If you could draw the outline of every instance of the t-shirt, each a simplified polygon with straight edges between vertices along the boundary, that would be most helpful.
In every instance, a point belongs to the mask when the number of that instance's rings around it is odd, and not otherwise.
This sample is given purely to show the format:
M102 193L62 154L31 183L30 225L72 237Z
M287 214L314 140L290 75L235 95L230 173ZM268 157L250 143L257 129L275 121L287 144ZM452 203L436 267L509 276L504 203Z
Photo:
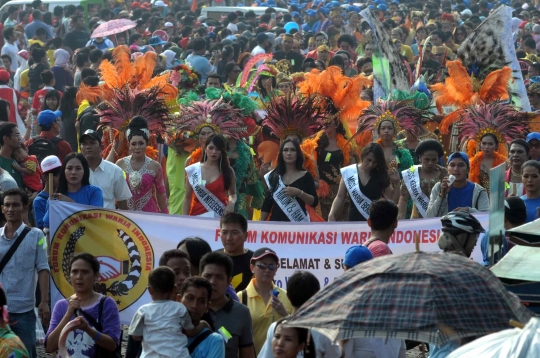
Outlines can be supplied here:
M199 344L191 354L191 358L223 358L225 355L225 344L223 338L217 333L212 333ZM188 345L192 343L197 337L188 337ZM203 329L199 335L208 330L208 328Z
M237 25L231 22L231 23L228 24L227 29L231 31L234 34L238 33L238 29Z
M12 165L13 163L13 159L11 158L7 158L0 156L0 167L6 171L16 182L19 188L23 188L22 179L22 177L20 173L14 169Z
M449 190L448 195L448 212L452 211L457 208L462 207L472 207L472 203L474 187L474 183L470 182L467 182L466 186L462 188L457 188L453 187Z
M91 338L88 334L81 330L76 329L68 333L66 341L66 348L71 357L86 357L91 358L95 356L96 352L96 345L95 340ZM118 344L120 344L121 327L118 308L114 300L110 297L106 297L103 303L103 307L101 319L101 323L103 327L101 333L109 336ZM64 299L57 302L53 310L50 325L45 340L47 340L51 332L56 328L63 318L67 311L69 304L67 300ZM99 317L99 305L100 299L96 302L88 307L81 307L82 310L97 321ZM72 316L69 320L73 320L76 316Z
M191 54L186 58L186 62L190 63L194 71L201 75L201 84L204 85L208 76L216 72L217 68L210 63L208 59L202 56L195 54Z
M43 228L44 222L43 223L44 217L47 211L47 205L49 197L49 194L43 191L41 191L34 200L32 204L34 214L34 218L36 222L36 227Z
M374 240L369 243L366 246L370 251L372 253L373 257L378 257L387 255L391 255L393 254L388 245L384 242L380 240Z
M231 284L237 293L245 289L249 284L252 278L253 274L250 268L251 259L253 255L253 251L247 250L244 254L236 256L230 256L233 262L233 276ZM218 252L224 252L224 249L219 249Z
M115 209L115 201L121 201L129 199L133 196L132 195L121 168L114 164L103 159L95 171L90 168L90 183L101 188L103 195L105 208Z
M540 197L535 199L528 199L526 195L524 195L520 197L524 202L526 206L527 214L527 223L533 221L537 219L537 208L540 207Z
M187 338L182 329L192 330L194 327L186 307L181 303L173 301L159 300L144 305L139 308L132 319L129 331L129 335L138 336L142 336L142 357L149 358L171 357L186 358L190 358L189 352L187 348Z
M17 335L15 335L7 325L5 328L0 328L0 357L17 358L28 358L29 355L24 345Z
M66 35L64 39L64 45L71 48L73 52L74 51L80 48L85 48L86 44L90 39L90 35L88 32L84 31L73 30Z
M16 188L18 187L17 183L10 174L5 171L3 171L3 172L0 176L0 191L3 192L9 189Z
M9 55L11 59L11 71L16 72L18 68L18 62L17 55L19 51L17 46L13 44L10 44L6 42L4 46L2 47L1 51L1 55Z
M93 185L86 185L81 187L78 192L67 192L66 195L77 203L87 205L99 207L103 207L104 203L102 190L98 187ZM49 229L49 207L47 202L47 211L44 217L44 227Z
M34 191L41 191L43 188L43 184L41 178L42 173L40 167L38 160L34 155L29 155L25 161L23 162L21 166L34 172L34 174L29 174L23 173L23 184L27 187Z

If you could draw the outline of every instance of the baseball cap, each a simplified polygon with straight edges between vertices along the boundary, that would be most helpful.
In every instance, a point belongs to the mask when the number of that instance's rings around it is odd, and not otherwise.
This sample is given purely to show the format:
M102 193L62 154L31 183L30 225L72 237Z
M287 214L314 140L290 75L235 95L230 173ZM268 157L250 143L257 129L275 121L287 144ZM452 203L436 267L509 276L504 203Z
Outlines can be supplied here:
M171 22L167 22L163 25L166 27L174 27L174 26Z
M162 45L166 44L167 42L162 40L159 36L155 36L151 37L148 44L151 46L155 46Z
M95 131L91 129L88 129L84 134L80 136L79 141L81 143L87 138L93 139L94 140L98 140L96 141L101 142L102 136L100 133Z
M18 52L18 55L22 57L23 59L28 60L30 57L30 53L26 50L22 50Z
M293 18L297 16L300 16L299 12L295 11L294 10L291 14L291 15Z
M470 16L468 17L472 16L472 11L470 9L467 9L463 10L460 14L463 16Z
M527 143L531 141L532 140L539 140L540 142L540 133L536 132L532 132L527 135L526 140Z
M153 4L153 6L158 7L168 7L168 5L163 2L164 1L159 0L157 1Z
M316 16L317 14L317 10L311 9L310 9L306 11L306 14L309 16Z
M266 247L264 247L256 250L253 254L251 261L255 261L260 259L266 256L272 256L276 258L276 260L280 260L274 250L271 249Z
M346 252L343 264L349 267L353 267L365 261L367 261L373 258L371 251L367 247L360 245L356 245L349 248Z
M50 126L60 117L62 116L62 112L58 110L57 111L45 110L44 110L39 113L38 118L38 123L39 125Z
M41 169L43 173L46 173L57 168L61 168L62 164L58 157L53 155L44 158L41 163Z
M9 72L8 72L4 69L0 69L0 81L5 82L6 82L10 80L10 76Z
M466 162L466 163L469 168L470 164L469 159L466 153L462 152L453 152L448 158L447 164L448 162L449 164L451 160L456 159L461 159Z
M269 39L269 37L266 33L262 32L258 34L257 34L256 38L258 42L261 42Z

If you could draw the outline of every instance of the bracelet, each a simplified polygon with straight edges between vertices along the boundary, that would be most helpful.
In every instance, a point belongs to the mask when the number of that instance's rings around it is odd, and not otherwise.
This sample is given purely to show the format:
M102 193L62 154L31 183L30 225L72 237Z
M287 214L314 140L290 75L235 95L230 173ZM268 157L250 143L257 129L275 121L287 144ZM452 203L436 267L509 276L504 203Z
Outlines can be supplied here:
M300 195L297 197L301 198L304 193L304 191L302 190Z
M94 337L94 341L96 341L96 343L99 339L101 335L101 332L97 331L97 334L95 338Z

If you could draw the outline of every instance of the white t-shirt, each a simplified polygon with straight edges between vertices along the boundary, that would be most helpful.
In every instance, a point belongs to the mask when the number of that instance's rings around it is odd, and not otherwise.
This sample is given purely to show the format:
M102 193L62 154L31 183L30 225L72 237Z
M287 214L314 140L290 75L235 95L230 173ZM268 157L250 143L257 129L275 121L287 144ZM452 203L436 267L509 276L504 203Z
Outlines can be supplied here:
M189 352L187 346L188 339L181 329L193 329L194 327L186 307L181 303L173 301L154 301L140 307L135 314L132 320L129 330L129 335L138 336L143 336L141 357L150 358L172 357L183 358L190 358Z
M267 52L259 45L258 45L252 50L251 55L254 56L260 54L264 54Z
M115 209L115 201L121 201L129 199L133 196L132 195L121 168L113 163L103 160L102 161L95 171L90 170L90 184L100 187L102 189L104 202L104 208Z
M231 22L230 22L227 27L228 31L229 30L234 34L238 33L238 29L237 25Z
M329 338L322 334L314 330L310 330L310 331L316 351L316 358L326 358L341 357L341 349L337 344L333 344ZM267 333L267 337L265 342L257 357L258 358L274 358L272 350L272 340L274 336L274 332L276 324L276 321L270 325ZM296 358L302 358L304 354L300 353Z
M11 59L11 71L16 72L18 67L18 60L17 56L19 51L18 48L15 44L10 44L6 42L1 51L1 55L9 55Z
M7 171L3 170L2 169L2 173L0 175L0 191L5 191L9 189L16 188L18 187L17 183L14 179Z

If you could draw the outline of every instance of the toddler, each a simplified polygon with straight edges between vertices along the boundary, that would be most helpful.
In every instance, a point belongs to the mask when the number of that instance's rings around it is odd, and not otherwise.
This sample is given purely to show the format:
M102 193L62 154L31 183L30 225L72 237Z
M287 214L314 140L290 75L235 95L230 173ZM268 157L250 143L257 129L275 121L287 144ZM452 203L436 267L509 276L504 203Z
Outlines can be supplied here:
M23 183L26 189L27 189L31 192L39 192L43 189L43 185L41 177L42 175L39 162L36 156L28 154L26 147L21 143L21 147L17 149L12 152L12 156L15 160L12 165L15 170L19 172L23 173Z
M136 340L142 340L142 351L141 358L166 357L191 358L187 347L188 343L186 334L193 336L202 330L201 323L195 330L188 312L183 304L170 299L175 289L175 273L168 267L162 266L152 270L149 274L149 282L148 289L153 301L140 307L133 317L128 333Z

